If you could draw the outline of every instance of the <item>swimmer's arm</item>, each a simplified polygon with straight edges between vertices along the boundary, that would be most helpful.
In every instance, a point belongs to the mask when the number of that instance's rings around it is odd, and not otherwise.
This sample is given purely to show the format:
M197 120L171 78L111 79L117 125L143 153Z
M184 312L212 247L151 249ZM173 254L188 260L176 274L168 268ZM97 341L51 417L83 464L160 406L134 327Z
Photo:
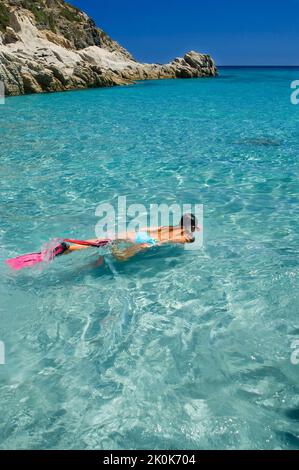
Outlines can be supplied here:
M157 242L155 246L159 246L168 244L172 244L176 245L177 244L181 244L192 243L192 240L186 238L186 237L182 237L174 240L164 240Z

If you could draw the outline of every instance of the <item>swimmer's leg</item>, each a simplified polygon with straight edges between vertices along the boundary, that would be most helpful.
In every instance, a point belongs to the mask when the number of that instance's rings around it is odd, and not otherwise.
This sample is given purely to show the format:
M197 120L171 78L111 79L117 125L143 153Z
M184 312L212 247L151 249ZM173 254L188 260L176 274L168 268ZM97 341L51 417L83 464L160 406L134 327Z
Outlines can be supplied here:
M105 261L103 256L99 256L99 258L95 261L94 265L95 267L99 267L103 266Z
M100 256L97 260L87 264L86 264L81 268L88 269L95 269L104 266L105 262L104 257L102 256Z

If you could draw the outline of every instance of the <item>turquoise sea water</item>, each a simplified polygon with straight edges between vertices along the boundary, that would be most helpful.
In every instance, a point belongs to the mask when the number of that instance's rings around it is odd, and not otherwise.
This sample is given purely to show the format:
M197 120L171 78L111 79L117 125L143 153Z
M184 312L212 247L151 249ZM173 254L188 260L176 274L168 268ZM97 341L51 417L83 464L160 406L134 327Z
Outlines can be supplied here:
M1 204L0 339L5 343L6 365L0 365L0 448L65 449L189 449L290 449L299 448L299 366L291 363L292 341L299 340L298 249L299 106L290 105L290 81L299 78L299 69L232 69L221 69L221 76L216 79L139 82L136 86L11 98L0 109ZM204 204L204 248L193 254L177 248L156 248L125 263L117 263L108 257L104 267L92 268L90 263L97 258L97 251L87 251L57 260L48 267L13 273L2 263L6 258L35 250L52 238L63 236L94 237L95 209L100 202L116 202L119 195L126 195L129 203L173 203L198 202Z

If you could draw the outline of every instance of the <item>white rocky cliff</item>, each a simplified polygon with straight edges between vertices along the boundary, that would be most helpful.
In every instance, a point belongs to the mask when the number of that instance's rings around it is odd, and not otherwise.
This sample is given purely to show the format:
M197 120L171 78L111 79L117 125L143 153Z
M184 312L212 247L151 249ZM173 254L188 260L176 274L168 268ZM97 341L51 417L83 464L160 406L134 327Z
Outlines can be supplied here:
M57 91L128 84L141 79L207 77L217 75L217 70L213 61L209 55L201 54L192 51L168 64L143 64L136 62L128 52L96 26L92 20L85 14L61 0L0 0L0 80L4 81L6 94L11 95Z

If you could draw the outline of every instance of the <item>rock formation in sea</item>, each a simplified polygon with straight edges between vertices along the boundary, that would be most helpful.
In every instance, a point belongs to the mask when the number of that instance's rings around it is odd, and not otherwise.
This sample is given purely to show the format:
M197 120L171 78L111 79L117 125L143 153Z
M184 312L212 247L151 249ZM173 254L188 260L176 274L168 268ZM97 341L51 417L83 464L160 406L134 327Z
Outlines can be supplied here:
M62 0L0 0L0 78L4 83L7 96L14 95L57 91L128 84L138 80L168 78L188 78L213 76L217 75L217 69L211 57L206 54L200 54L193 51L189 52L182 58L178 58L167 64L146 64L135 61L131 54L95 25L94 21L81 11Z

